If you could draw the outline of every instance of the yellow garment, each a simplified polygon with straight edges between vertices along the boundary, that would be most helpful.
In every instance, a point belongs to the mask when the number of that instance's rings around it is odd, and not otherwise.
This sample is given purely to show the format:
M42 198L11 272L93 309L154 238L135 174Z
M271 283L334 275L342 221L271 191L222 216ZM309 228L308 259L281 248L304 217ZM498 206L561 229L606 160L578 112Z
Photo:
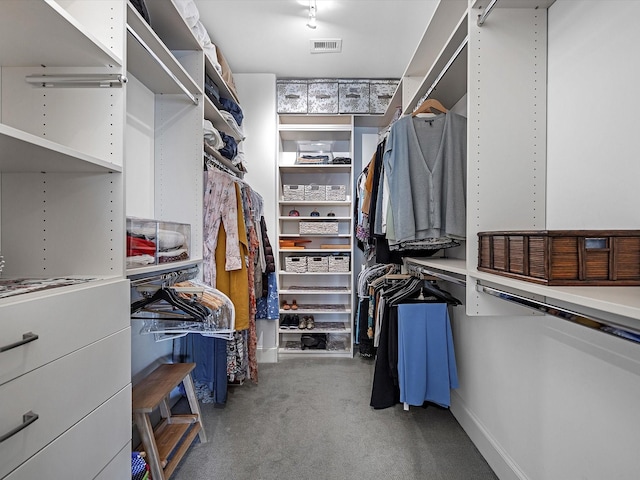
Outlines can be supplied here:
M364 186L364 192L361 210L363 214L368 215L370 210L370 206L373 189L374 173L375 167L376 155L375 152L368 166L367 177Z
M244 330L249 328L249 307L250 303L249 294L249 289L248 272L246 259L248 258L249 250L240 192L238 184L236 184L237 217L238 221L238 234L240 245L240 250L242 261L242 266L240 270L225 271L226 251L226 233L224 229L224 225L222 222L218 234L218 240L215 253L216 271L216 288L228 296L234 304L235 310L235 330Z

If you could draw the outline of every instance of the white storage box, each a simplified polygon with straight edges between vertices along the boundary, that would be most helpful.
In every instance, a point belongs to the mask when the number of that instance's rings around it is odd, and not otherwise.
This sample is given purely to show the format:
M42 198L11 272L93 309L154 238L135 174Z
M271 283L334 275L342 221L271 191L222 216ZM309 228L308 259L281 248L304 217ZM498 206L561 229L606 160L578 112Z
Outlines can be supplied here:
M338 221L299 221L299 233L308 235L313 234L338 234Z
M305 165L329 164L333 159L332 146L333 148L333 142L329 141L319 141L311 142L301 141L297 143L297 151L296 164Z
M350 255L336 255L329 257L329 265L328 263L329 272L350 272Z
M127 268L134 268L188 260L190 259L191 229L189 224L161 221L131 217L127 217L126 223L127 231Z
M290 256L285 258L285 272L303 273L307 272L308 267L307 264L307 257L303 256Z
M277 83L277 109L278 113L298 113L307 114L307 83L303 80L279 80Z
M328 256L318 256L316 257L308 257L307 262L307 266L308 272L321 273L328 272Z
M342 185L326 185L326 201L342 201L346 200L346 186Z
M285 201L300 201L305 200L305 185L283 185L283 197Z
M305 185L304 190L304 199L307 201L326 201L326 185L311 185Z
M308 86L308 114L338 114L338 80L323 80L310 80Z

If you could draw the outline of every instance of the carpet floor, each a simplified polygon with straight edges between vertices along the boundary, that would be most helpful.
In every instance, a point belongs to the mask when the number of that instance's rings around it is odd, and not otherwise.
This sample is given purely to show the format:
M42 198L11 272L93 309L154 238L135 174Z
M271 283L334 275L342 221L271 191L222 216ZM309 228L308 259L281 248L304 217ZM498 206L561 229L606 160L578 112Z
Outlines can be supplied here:
M200 404L208 443L193 443L172 477L172 480L287 480L292 479L323 480L366 479L492 480L498 479L448 409L435 406L413 407L405 412L402 405L376 411L369 406L373 373L373 362L361 358L343 359L297 357L259 366L259 382L230 387L226 408L216 408L211 404Z

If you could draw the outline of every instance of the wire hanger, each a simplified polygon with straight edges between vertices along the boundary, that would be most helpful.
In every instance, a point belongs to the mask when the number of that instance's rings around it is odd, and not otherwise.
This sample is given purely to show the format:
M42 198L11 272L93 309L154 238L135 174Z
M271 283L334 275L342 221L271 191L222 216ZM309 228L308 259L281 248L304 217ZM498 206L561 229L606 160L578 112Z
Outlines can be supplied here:
M440 113L446 113L448 110L443 106L441 102L435 99L431 98L425 100L412 114L413 117L421 113L433 113L434 110Z

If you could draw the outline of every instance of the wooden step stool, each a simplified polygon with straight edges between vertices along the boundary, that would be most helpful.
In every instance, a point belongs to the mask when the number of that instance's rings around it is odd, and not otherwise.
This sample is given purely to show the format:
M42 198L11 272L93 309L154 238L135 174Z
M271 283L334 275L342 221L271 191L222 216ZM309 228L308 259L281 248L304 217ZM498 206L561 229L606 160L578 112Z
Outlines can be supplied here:
M139 431L150 468L153 480L165 480L169 478L190 446L197 434L201 443L206 443L206 436L203 426L199 406L190 372L194 369L196 363L178 363L176 364L164 364L159 367L133 388L132 393L132 409L135 422ZM173 415L170 410L168 402L169 393L182 382L190 407L191 414ZM149 416L159 406L162 420L154 429L151 424Z

